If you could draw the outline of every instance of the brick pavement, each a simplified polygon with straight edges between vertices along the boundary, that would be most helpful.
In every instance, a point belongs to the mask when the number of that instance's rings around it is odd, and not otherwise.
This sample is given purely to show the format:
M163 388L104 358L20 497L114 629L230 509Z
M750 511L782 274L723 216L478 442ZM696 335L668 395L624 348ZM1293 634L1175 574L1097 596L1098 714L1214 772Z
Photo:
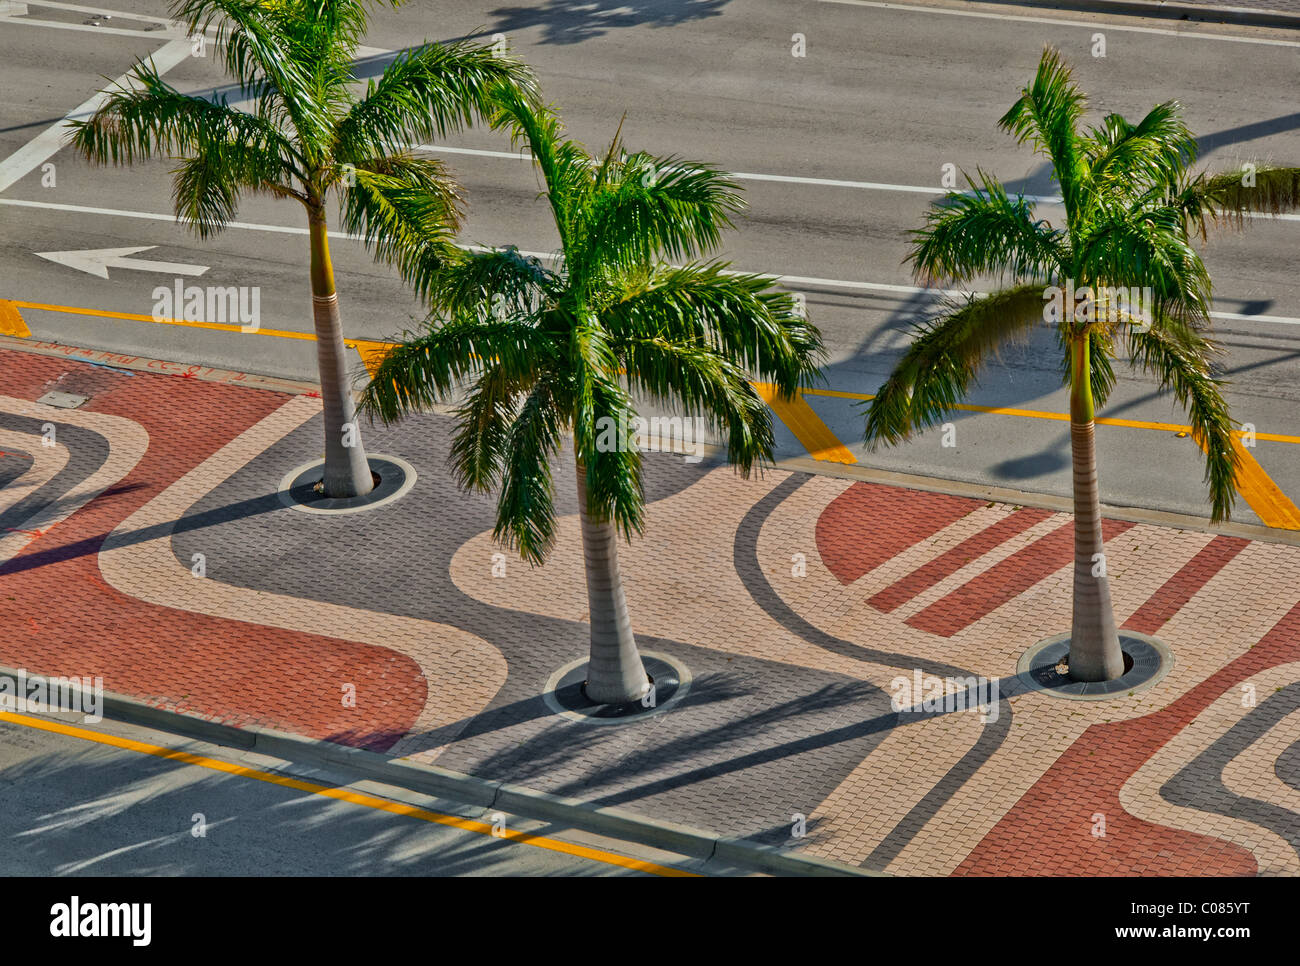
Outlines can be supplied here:
M641 647L674 655L695 674L689 697L666 714L629 726L596 727L553 716L539 697L550 674L586 651L586 608L571 473L561 467L557 550L544 568L531 568L491 544L493 498L459 493L445 472L450 420L431 414L367 433L369 451L408 459L420 476L406 497L367 513L326 518L282 507L275 491L284 472L320 454L318 400L150 374L125 376L62 359L0 352L0 614L10 632L0 644L0 662L46 673L100 674L109 689L240 725L257 723L397 754L902 874L1300 874L1300 548L1109 520L1108 564L1118 620L1164 639L1177 657L1172 672L1152 688L1104 702L1073 702L1018 687L1014 666L1026 647L1069 626L1071 556L1067 515L777 470L745 481L728 469L661 454L647 456L648 534L621 551L629 604ZM999 682L1003 697L992 714L894 712L890 693L915 671L947 677L983 676ZM30 402L53 385L75 385L92 399L76 411L39 409ZM794 814L807 816L807 837L790 838ZM57 426L56 446L40 445L45 423Z

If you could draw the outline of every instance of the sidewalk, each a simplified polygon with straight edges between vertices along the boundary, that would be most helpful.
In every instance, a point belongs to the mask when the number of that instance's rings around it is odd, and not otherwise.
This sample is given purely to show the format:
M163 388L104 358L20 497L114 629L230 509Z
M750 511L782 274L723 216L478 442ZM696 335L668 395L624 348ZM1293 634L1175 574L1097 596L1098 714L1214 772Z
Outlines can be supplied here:
M259 726L368 749L895 874L1239 875L1300 873L1300 547L1111 520L1107 556L1118 619L1129 629L1159 636L1176 655L1172 671L1150 689L1103 702L1073 701L1028 690L1005 699L986 723L978 712L900 715L890 709L891 682L900 675L985 676L1013 689L1017 660L1030 645L1070 626L1069 515L781 470L744 482L728 468L647 454L648 534L621 553L630 609L641 647L672 655L693 673L689 696L668 711L635 724L593 727L552 714L540 697L551 674L586 653L585 589L570 472L562 468L558 547L545 568L532 569L507 554L505 576L494 576L493 498L460 493L445 471L451 421L431 413L392 429L362 427L370 454L402 457L419 473L414 488L394 503L363 513L331 517L284 508L275 493L285 472L321 455L319 399L265 389L97 367L64 358L0 351L0 666L53 674L102 675L105 689L242 727ZM51 409L32 402L51 388L91 397L78 410ZM806 816L807 835L791 838L795 814ZM40 445L52 423L57 446Z

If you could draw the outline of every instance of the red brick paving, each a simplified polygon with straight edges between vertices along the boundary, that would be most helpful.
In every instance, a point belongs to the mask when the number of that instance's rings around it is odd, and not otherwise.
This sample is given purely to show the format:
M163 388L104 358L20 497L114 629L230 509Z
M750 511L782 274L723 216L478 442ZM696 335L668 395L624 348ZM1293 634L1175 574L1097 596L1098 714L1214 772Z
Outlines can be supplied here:
M958 545L877 593L867 603L883 612L890 612L953 574L964 566L1015 536L1027 530L1051 516L1051 511L1034 508L1021 508L963 541Z
M1142 633L1154 634L1190 600L1210 580L1242 550L1250 544L1248 540L1217 535L1213 540L1174 575L1123 624L1124 628Z
M952 636L1016 597L1035 584L1073 561L1073 522L1065 524L1008 557L928 607L907 619L908 625L945 637ZM1104 540L1111 540L1135 524L1125 521L1103 520Z
M1300 605L1296 605L1249 651L1158 712L1140 718L1090 726L1013 807L956 869L955 875L1191 875L1254 876L1259 870L1251 851L1230 842L1152 823L1129 815L1119 801L1120 789L1154 753L1205 710L1216 698L1260 671L1300 659ZM1092 838L1090 816L1097 811L1107 816L1106 838Z
M144 426L151 437L147 453L127 477L37 540L0 568L0 623L9 632L0 639L0 663L38 673L103 676L105 688L240 725L256 724L376 750L385 750L409 730L426 702L426 685L417 664L406 656L372 645L287 631L160 607L125 596L107 585L99 574L97 556L104 539L114 526L230 440L284 403L288 396L194 380L94 371L66 359L0 351L0 393L33 400L64 373L75 372L61 384L93 385L98 392L81 408L130 418ZM356 685L357 708L342 707L344 683Z
M860 482L854 484L827 506L817 521L815 533L818 552L824 564L842 584L850 584L903 551L933 535L984 504L979 500Z

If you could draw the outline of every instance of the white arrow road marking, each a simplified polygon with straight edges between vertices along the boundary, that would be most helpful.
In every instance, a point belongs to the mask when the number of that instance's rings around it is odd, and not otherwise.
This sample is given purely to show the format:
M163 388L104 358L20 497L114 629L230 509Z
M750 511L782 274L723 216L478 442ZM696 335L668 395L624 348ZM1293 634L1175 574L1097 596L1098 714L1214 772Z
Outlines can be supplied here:
M938 297L945 296L963 297L969 294L988 294L958 289L945 289L921 287L910 285L787 275L771 274L780 283L790 286L804 285L808 286L897 293L901 295L928 294ZM176 223L175 215L18 199L0 198L0 206L14 206ZM309 229L301 227L232 221L226 224L226 228L272 233L308 235ZM1300 325L1300 317L1286 317L1266 315L1250 315L1213 311L1208 314L1214 318L1293 325ZM362 241L362 236L339 231L328 231L330 239ZM519 255L554 261L554 253L520 250ZM466 245L469 250L488 251L488 247L477 245ZM723 274L749 274L745 272L732 271Z
M37 256L105 279L109 278L108 267L160 272L175 275L200 276L208 270L207 266L128 258L132 254L152 249L157 246L141 246L124 248L36 253Z

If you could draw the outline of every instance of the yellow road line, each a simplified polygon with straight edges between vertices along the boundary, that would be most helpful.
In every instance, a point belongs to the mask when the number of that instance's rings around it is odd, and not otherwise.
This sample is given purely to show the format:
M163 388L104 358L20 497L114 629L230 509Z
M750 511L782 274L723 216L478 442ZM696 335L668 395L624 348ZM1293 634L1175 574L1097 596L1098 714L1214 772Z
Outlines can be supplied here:
M695 873L630 858L609 852L528 833L506 829L494 835L492 825L468 819L445 815L410 805L338 787L332 787L118 736L93 731L51 720L43 720L0 710L0 720L49 732L78 738L96 743L298 790L370 808L493 837L502 838L548 850L665 877L701 877Z
M27 308L71 314L111 318L222 331L226 331L311 341L315 341L315 334L290 331L259 328L245 331L243 327L237 324L214 323L170 318L156 318L150 315L120 312L19 301L13 301L13 305Z
M1242 443L1243 431L1234 431L1233 445L1241 460L1235 485L1238 492L1247 502L1265 525L1275 529L1300 530L1300 510L1275 483ZM1069 422L1069 414L1005 407L987 407L959 403L958 410ZM1097 417L1096 424L1172 432L1183 432L1194 436L1191 426L1156 422ZM868 394L829 390L809 389L806 394L866 400L874 397ZM1300 444L1300 437L1255 432L1254 439Z
M369 374L373 378L379 366L383 359L395 344L391 343L365 340L347 340L349 345L357 350Z
M31 333L14 303L0 298L0 335L22 338L30 337Z
M781 398L773 384L753 383L754 387L760 396L789 429L814 459L850 465L858 462L852 453L833 433L799 394L791 400Z
M988 407L969 404L957 404L953 408L964 411L1017 416L1067 422L1070 415L1063 413L1004 407ZM1106 425L1174 432L1191 432L1191 426L1185 425L1105 417L1096 417L1095 422L1100 425ZM835 390L805 389L802 394L862 400L872 400L875 395ZM1255 432L1254 439L1300 444L1300 436ZM1233 435L1242 436L1242 431L1236 431Z
M858 463L851 451L840 441L802 397L808 395L864 400L875 398L870 394L822 389L806 389L792 401L779 399L772 385L755 383L759 394L791 431L814 459L850 465ZM1300 529L1300 511L1275 484L1255 459L1238 443L1237 450L1243 455L1237 489L1267 526L1284 529ZM19 307L66 313L226 331L244 332L240 325L202 322L39 303L0 300L0 334L29 336L30 332L17 311ZM1068 422L1069 414L1009 407L990 407L959 403L953 408L964 411ZM356 350L371 376L393 343L345 338L345 344ZM1097 417L1096 424L1170 432L1191 432L1191 426L1158 422ZM271 329L256 329L251 334L315 341L315 334ZM1300 436L1255 432L1254 439L1299 444Z
M1265 524L1270 527L1289 530L1300 530L1300 509L1284 494L1240 440L1234 437L1233 446L1240 460L1238 472L1235 482L1238 491Z

